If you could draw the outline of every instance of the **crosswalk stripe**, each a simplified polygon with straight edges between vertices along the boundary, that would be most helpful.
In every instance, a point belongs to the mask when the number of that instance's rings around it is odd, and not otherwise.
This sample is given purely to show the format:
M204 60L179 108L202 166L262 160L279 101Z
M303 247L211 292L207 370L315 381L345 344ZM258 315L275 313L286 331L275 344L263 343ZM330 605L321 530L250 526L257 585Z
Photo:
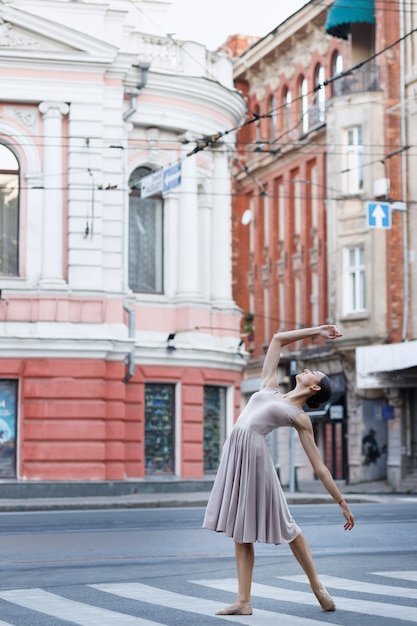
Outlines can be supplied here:
M219 603L213 601L181 594L138 583L107 583L89 585L93 588L126 598L165 607L212 617L219 607ZM278 623L282 626L336 626L331 621L323 621L263 610L255 608L257 626L274 626ZM248 616L215 616L220 619L225 619L230 622L248 625ZM190 581L188 582L200 584L200 581ZM236 591L236 582L232 591Z
M351 598L332 596L338 609L368 615L399 619L406 621L417 623L417 608L380 602L360 600ZM264 598L307 605L311 605L318 604L312 593L280 588L256 583L252 583L252 595ZM236 591L236 579L220 579L218 580L207 580L195 581L202 585L216 589L226 591Z
M35 587L32 589L0 590L0 598L7 601L42 613L51 616L82 626L161 626L161 624L137 617L67 599Z
M14 626L6 622L0 620L0 626Z
M381 576L387 577L404 580L417 582L417 571L389 571L385 572L370 572L373 574Z
M389 596L389 595L404 598L417 599L417 589L408 588L357 581L332 576L322 575L320 577L321 582L327 587L335 589L380 595ZM304 575L298 575L296 576L281 576L277 578L294 582L308 583L308 581Z

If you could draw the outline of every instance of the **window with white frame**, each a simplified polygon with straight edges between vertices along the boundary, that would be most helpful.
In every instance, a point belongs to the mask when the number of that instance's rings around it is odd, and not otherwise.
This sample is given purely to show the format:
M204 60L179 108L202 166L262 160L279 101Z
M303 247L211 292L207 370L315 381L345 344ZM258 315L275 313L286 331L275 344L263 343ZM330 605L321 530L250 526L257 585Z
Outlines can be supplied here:
M361 245L359 246L348 247L344 249L344 311L346 314L366 311L366 283L365 260L365 248Z
M300 178L298 171L297 172L292 180L293 184L294 204L294 235L301 235L302 215L302 186Z
M130 193L129 200L129 248L128 271L129 288L134 292L149 293L161 293L163 289L163 199L159 197L140 198L140 180L153 171L146 167L140 167L133 172L129 180Z
M284 185L282 181L280 181L277 191L278 201L278 225L279 241L285 241L286 223L286 199Z
M292 98L290 90L286 88L284 92L284 130L290 130L291 126L291 114Z
M20 170L18 160L12 151L5 144L0 144L0 276L18 276L19 272L19 177Z
M343 57L337 50L333 55L331 64L332 78L336 80L333 80L331 84L332 90L332 95L335 96L341 95L343 92L343 80L341 79L337 80L336 77L340 76L343 71Z
M313 270L311 277L311 293L310 297L311 309L311 317L313 326L318 326L320 322L319 317L319 276L317 272Z
M276 102L275 98L272 94L269 99L269 109L268 111L270 123L269 136L270 140L274 140L276 137Z
M316 230L318 226L318 220L319 202L318 195L319 193L317 164L315 163L311 165L309 170L308 177L309 184L306 185L307 194L310 198L311 210L311 224L312 228Z
M261 128L260 113L260 109L259 105L256 105L254 111L256 119L255 124L255 142L258 142L257 143L261 141Z
M344 166L342 172L344 176L344 191L346 195L351 195L360 193L363 190L364 184L363 149L362 126L355 126L345 130L345 139L344 143L345 147L344 161Z
M325 74L323 66L319 65L316 67L315 76L316 98L315 117L314 122L315 124L325 122L326 95L324 83L325 79Z
M309 112L308 97L308 83L306 78L302 78L300 86L301 114L301 121L302 133L305 134L308 132L309 127L308 110Z

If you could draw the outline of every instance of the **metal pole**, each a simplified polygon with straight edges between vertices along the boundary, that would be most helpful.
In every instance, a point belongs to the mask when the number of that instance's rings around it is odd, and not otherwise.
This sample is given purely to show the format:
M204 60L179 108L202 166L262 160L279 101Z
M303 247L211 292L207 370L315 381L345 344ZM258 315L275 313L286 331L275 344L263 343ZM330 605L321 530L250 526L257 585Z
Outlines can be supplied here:
M289 491L291 494L295 493L296 482L295 479L295 431L292 426L290 429L290 464L289 487ZM297 360L290 360L290 374L293 382L295 382L295 378L297 371Z
M409 260L408 233L407 187L407 156L404 149L401 156L402 174L402 201L405 203L406 209L402 214L403 263L403 299L404 297L403 310L402 341L406 341L408 332L409 282L409 271L408 264ZM404 22L404 1L400 0L399 5L400 49L400 109L401 113L400 118L400 123L401 145L403 148L406 144L406 108L405 85L405 43L403 38L405 29Z
M295 432L294 428L290 428L290 465L289 488L289 492L294 495L295 491Z

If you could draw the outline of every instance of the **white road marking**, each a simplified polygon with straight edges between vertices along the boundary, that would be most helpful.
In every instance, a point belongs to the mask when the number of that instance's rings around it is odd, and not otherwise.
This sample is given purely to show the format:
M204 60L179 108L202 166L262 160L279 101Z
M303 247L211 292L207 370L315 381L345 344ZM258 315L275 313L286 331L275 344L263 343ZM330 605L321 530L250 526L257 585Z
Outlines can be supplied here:
M183 611L194 613L201 615L213 617L216 610L222 607L222 603L173 592L138 583L108 583L104 584L94 584L89 586L99 590L123 597ZM256 626L274 626L278 623L282 626L335 626L332 622L312 619L258 609L254 607L254 614L256 618ZM230 622L248 625L248 616L214 616L219 619L225 619ZM201 584L201 581L191 581L189 582ZM236 588L236 580L235 584L233 592Z
M417 608L380 602L368 601L349 598L332 596L336 604L337 609L352 612L381 617L400 619L417 623ZM317 605L317 601L312 593L308 593L294 590L275 587L256 583L252 583L252 596L276 600L283 602L292 602L296 604L313 605ZM236 591L236 579L222 579L217 581L207 580L195 581L202 585L216 589L226 591Z
M321 582L328 588L365 593L388 596L387 595L404 598L417 599L417 589L407 588L395 586L372 583L341 578L332 576L320 575ZM308 584L307 578L303 575L295 576L280 576L276 578L295 582Z
M160 623L155 622L125 614L67 599L37 588L31 589L0 590L0 598L23 607L82 626L161 626Z
M404 580L417 582L417 571L387 571L385 572L371 572L372 574L386 577Z

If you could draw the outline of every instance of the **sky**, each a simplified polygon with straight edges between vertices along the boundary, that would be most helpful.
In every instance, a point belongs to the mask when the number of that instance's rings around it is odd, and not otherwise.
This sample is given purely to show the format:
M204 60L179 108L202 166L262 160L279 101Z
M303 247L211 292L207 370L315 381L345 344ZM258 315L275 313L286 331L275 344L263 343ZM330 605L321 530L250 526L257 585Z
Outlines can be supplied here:
M168 10L166 17L171 32L177 39L189 39L204 44L211 50L215 49L227 40L228 35L241 34L264 36L306 3L306 0L292 0L288 3L284 0L254 0L250 3L243 0L208 0L204 2L200 0L173 0L172 6Z

